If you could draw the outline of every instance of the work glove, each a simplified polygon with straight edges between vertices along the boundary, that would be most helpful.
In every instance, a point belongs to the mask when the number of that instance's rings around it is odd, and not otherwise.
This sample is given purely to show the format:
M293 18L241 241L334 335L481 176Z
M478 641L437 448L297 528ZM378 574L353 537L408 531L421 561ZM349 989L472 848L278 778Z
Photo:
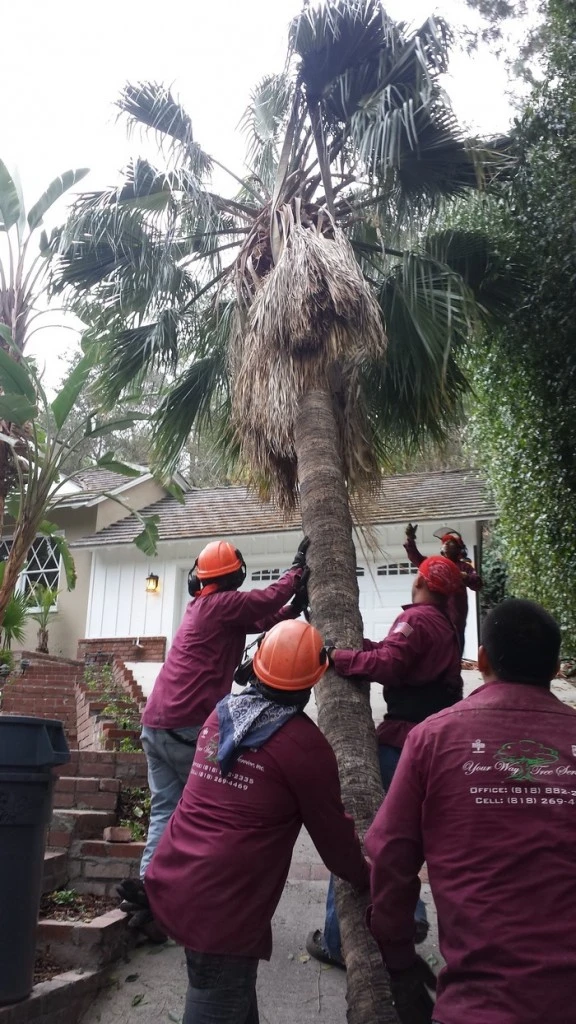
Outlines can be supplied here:
M330 638L326 638L323 650L326 654L330 668L334 668L334 664L332 655L334 650L336 649L336 641Z
M306 553L310 543L309 537L305 536L299 545L292 564L290 568L297 568L304 569L306 562Z
M306 582L304 585L300 584L299 588L293 597L290 602L290 607L294 613L295 618L303 612L308 622L310 618L308 609L309 603L309 597ZM305 573L310 574L307 566L304 571Z
M299 595L302 591L307 594L307 586L310 575L310 570L308 566L304 565L302 571L301 576L299 580L295 582L294 587L294 591L295 595Z
M407 539L411 541L415 541L416 537L417 528L417 524L408 523L405 531Z
M401 1024L431 1024L434 1005L430 992L436 990L436 977L430 967L421 957L417 956L414 965L401 971L389 971L392 995L395 1008Z
M160 944L165 942L167 937L162 931L154 919L142 880L125 879L117 887L117 893L121 897L120 910L126 914L128 928L140 933L154 943Z

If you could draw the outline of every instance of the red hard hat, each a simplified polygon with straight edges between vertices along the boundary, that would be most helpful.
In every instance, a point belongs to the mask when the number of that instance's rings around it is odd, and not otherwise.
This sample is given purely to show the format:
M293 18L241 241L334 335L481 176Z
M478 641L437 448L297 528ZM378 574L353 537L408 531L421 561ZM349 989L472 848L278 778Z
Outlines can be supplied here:
M460 571L453 561L441 555L426 557L419 566L418 571L424 578L429 589L434 592L447 595L457 592L463 586Z
M296 691L311 688L316 684L328 668L328 662L324 649L323 639L318 631L307 622L296 620L287 620L276 625L265 635L254 657L253 669L258 679L274 689Z
M196 564L195 573L199 580L213 579L230 574L240 569L243 564L241 553L230 543L223 540L208 543L199 554Z

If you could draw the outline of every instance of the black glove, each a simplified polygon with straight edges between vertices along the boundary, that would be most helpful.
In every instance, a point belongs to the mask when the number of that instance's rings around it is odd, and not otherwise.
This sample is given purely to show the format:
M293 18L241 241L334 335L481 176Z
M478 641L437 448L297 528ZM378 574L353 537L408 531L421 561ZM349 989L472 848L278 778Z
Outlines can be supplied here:
M309 617L307 614L309 602L309 598L306 583L303 587L301 584L298 590L290 601L290 606L294 613L295 618L303 612L304 612L309 622ZM309 570L305 568L304 572L309 572Z
M307 595L307 586L310 575L310 571L309 567L305 565L302 570L301 579L295 583L294 588L294 593L298 596L301 592L305 592Z
M306 564L306 553L310 543L309 537L304 537L299 545L292 564L290 568L304 568Z
M336 649L336 641L330 638L326 638L323 650L325 651L330 667L333 668L334 664L332 656L333 651Z
M416 538L417 524L408 523L405 530L406 536L408 540L415 541Z
M401 971L389 971L391 984L391 991L395 1008L401 1024L431 1024L434 1005L430 992L436 990L436 977L430 967L422 958L418 956L413 966Z

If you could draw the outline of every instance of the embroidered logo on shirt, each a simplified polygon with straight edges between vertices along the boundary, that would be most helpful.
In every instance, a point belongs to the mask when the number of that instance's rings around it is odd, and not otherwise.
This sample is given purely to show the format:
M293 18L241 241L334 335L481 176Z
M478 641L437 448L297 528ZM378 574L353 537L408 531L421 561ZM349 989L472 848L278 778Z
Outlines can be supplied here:
M481 753L485 752L486 745L481 739L477 739L472 742L472 750L476 753Z
M576 757L576 745L572 745L571 749L572 753L573 756Z
M415 630L406 622L401 622L394 628L394 633L401 632L407 639Z

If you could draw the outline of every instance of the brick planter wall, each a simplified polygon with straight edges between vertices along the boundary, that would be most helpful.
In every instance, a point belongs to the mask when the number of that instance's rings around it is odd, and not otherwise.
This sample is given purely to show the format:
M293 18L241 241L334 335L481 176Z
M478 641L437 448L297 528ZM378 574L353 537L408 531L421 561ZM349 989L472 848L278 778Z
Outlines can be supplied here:
M78 644L78 658L83 660L87 657L95 659L99 653L113 656L123 661L132 661L161 662L165 661L166 645L166 637L162 636L148 637L135 637L94 638L80 640Z
M1 711L5 713L36 716L62 720L69 746L75 748L77 741L75 685L82 675L85 666L81 662L27 651L22 651L15 655L15 665L13 673L0 683L0 688L2 692ZM20 665L22 660L28 660L30 664L21 674Z
M127 928L126 915L119 910L112 910L88 922L72 922L46 919L39 922L37 932L37 953L52 956L56 962L64 967L87 967L91 969L104 967L121 958L135 944L135 933Z
M72 970L63 973L48 981L35 985L30 998L11 1006L0 1006L0 1024L73 1024L78 1021L92 1003L96 995L105 982L106 971L87 971L77 972Z

